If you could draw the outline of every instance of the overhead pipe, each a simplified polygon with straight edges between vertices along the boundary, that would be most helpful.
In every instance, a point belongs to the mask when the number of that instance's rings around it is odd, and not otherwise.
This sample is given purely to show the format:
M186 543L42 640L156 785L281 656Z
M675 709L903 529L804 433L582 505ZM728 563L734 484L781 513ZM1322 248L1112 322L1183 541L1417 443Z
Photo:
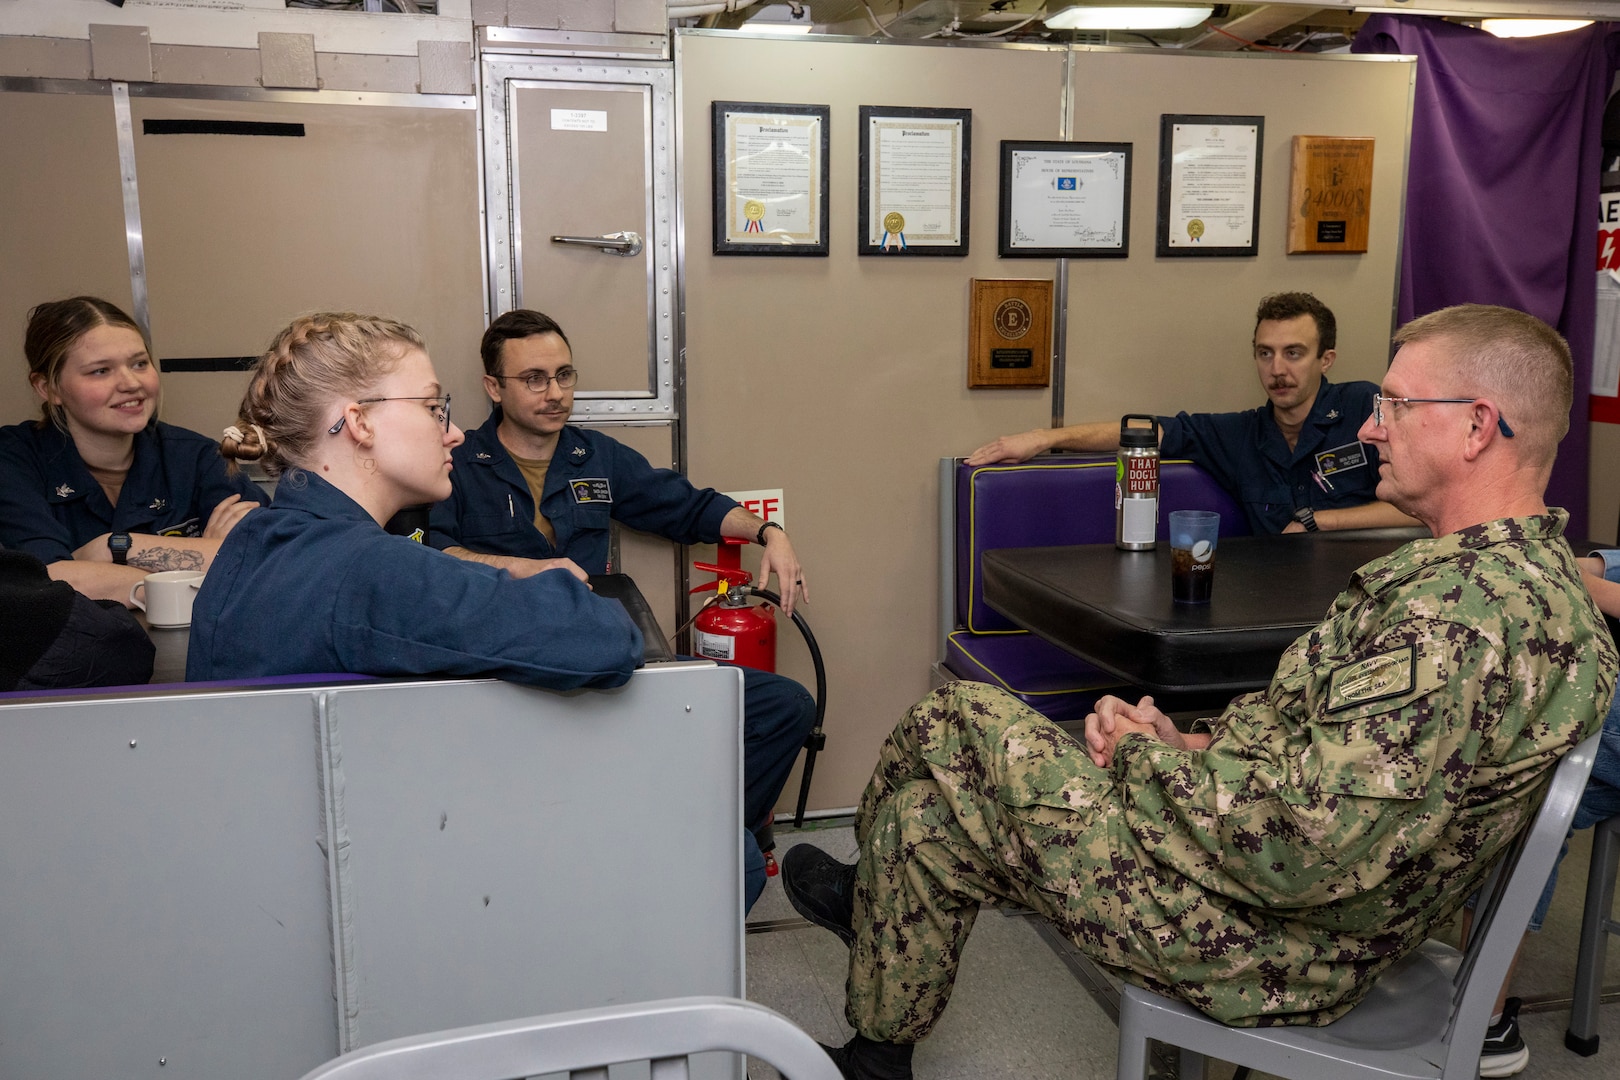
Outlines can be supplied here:
M691 4L682 4L672 3L667 6L667 18L672 21L680 19L706 16L740 11L756 4L760 0L718 0L718 2Z

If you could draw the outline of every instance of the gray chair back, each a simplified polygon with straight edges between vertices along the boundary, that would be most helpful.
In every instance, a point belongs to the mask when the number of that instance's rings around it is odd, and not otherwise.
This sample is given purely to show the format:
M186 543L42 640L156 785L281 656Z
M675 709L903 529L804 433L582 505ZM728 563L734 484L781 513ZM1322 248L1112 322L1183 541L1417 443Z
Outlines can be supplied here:
M762 1006L728 997L692 997L584 1010L462 1028L390 1041L344 1055L307 1074L302 1080L507 1080L555 1073L606 1080L609 1065L650 1061L652 1080L685 1080L690 1055L713 1051L742 1052L767 1062L788 1080L841 1080L839 1071L819 1045L784 1017Z
M1530 825L1519 832L1500 857L1477 903L1472 940L1464 954L1431 940L1380 974L1364 1000L1338 1021L1319 1027L1233 1028L1215 1021L1180 1001L1127 984L1120 1000L1119 1080L1142 1080L1147 1075L1149 1039L1182 1048L1182 1077L1202 1076L1202 1057L1209 1056L1297 1080L1474 1080L1491 1011L1590 776L1600 736L1595 733L1563 757L1555 768L1545 796Z
M1522 829L1499 858L1476 903L1470 941L1453 980L1454 1010L1449 1041L1459 1046L1481 1046L1498 993L1509 972L1535 906L1552 871L1591 772L1600 736L1594 733L1559 762L1539 810L1528 828Z

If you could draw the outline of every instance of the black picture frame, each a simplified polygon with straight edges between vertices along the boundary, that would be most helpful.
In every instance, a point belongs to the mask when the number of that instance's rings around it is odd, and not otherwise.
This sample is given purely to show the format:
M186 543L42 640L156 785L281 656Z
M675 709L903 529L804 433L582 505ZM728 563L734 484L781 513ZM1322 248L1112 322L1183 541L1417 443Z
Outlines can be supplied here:
M713 202L712 238L714 255L826 257L829 253L830 227L830 107L825 105L728 101L716 101L711 104L711 131ZM809 193L807 201L818 221L813 238L796 239L792 233L761 228L758 239L745 239L743 232L733 229L730 214L734 208L730 194L737 164L730 152L732 124L781 118L786 125L803 116L819 120L819 137L811 135L819 157L819 168L812 166L810 180L820 190ZM762 200L747 200L759 208L762 215L769 213ZM748 218L763 227L763 218Z
M859 107L859 179L857 253L863 256L963 256L969 254L972 111L967 109L864 106ZM945 244L905 239L903 227L895 241L888 240L890 233L885 231L878 243L872 242L873 214L874 171L882 166L870 139L874 123L893 121L900 127L911 121L922 122L931 120L959 122L961 126L960 159L954 162L958 178L956 195L957 243ZM879 223L889 216L879 211Z
M1133 143L1125 142L1003 140L1000 144L1000 179L998 225L998 256L1002 258L1127 258L1129 253ZM1064 154L1119 155L1122 187L1114 221L1117 234L1113 240L1099 235L1096 243L1066 246L1019 243L1013 234L1015 217L1018 208L1015 195L1014 159L1022 152L1051 154L1055 158ZM1076 177L1054 177L1059 184L1066 178L1083 185L1083 179Z
M1158 207L1156 225L1156 255L1160 257L1257 257L1261 227L1261 196L1264 150L1265 116L1186 114L1161 114ZM1220 127L1255 127L1255 150L1250 211L1251 228L1248 244L1204 243L1172 245L1170 241L1173 212L1170 204L1173 178L1173 145L1174 131L1177 125Z

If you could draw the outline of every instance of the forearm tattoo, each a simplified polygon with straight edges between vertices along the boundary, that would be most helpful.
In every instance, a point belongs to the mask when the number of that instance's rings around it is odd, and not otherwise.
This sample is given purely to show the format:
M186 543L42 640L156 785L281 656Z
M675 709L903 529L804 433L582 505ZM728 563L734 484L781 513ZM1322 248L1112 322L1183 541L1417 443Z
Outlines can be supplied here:
M191 550L162 547L149 547L128 555L128 564L152 572L180 570L201 570L205 567L202 553Z

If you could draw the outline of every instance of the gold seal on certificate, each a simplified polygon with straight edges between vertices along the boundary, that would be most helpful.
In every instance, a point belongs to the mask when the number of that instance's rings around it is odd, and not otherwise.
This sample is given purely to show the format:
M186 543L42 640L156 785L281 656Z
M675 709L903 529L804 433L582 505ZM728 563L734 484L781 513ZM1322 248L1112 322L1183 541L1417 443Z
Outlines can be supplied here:
M1197 218L1193 218L1188 221L1186 225L1187 232L1190 239L1195 242L1201 239L1205 231L1205 226L1203 221Z
M884 216L883 221L885 233L900 234L904 232L905 218L899 212L891 211Z
M764 204L756 200L747 200L744 205L743 212L747 220L756 222L761 220L764 216L765 210Z

